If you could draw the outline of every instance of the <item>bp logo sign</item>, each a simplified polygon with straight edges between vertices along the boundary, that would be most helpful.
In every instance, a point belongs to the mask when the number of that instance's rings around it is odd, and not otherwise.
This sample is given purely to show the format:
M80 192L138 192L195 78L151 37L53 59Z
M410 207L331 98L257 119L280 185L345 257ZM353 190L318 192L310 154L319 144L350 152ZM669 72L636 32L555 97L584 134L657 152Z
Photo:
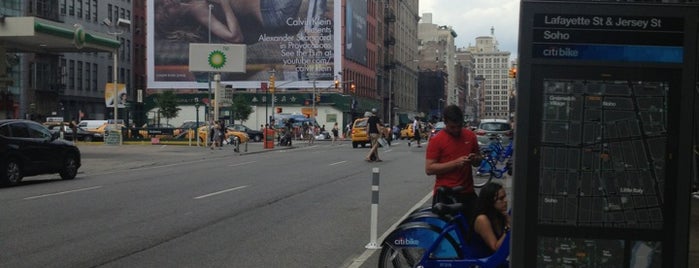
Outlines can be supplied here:
M227 59L225 54L222 51L218 50L214 50L209 53L208 58L208 62L209 66L215 69L219 69L223 67L226 63Z
M83 25L76 24L75 29L73 35L73 42L76 48L81 49L84 47L86 40L85 32L82 26Z

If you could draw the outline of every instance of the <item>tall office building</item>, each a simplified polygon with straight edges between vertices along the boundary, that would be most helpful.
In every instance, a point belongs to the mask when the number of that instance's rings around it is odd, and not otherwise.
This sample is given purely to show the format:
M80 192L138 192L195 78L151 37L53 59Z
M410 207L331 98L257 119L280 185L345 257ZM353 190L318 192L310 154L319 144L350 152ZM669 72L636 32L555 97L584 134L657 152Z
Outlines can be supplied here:
M446 105L453 104L459 104L460 88L456 85L455 64L456 64L455 57L456 49L455 44L456 32L449 26L432 24L432 13L425 13L419 25L418 38L419 36L420 70L423 71L442 72L446 74L446 83L443 96L431 102L439 102L439 99L443 99ZM435 108L439 105L429 105Z
M473 56L473 61L475 65L475 79L479 103L477 112L479 119L508 119L510 115L510 95L512 83L508 75L510 67L510 52L499 50L497 41L494 35L494 29L491 27L491 36L481 36L476 38L476 45L466 48Z

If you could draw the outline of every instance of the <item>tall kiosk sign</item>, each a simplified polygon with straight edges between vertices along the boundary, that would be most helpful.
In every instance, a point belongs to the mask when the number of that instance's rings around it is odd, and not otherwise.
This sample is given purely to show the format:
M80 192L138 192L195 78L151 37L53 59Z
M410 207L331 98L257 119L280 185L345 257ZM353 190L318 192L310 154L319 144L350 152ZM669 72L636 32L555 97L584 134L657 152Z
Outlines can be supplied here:
M687 265L689 209L691 154L691 121L696 68L696 39L698 7L629 4L542 2L523 1L521 5L517 120L513 214L512 267L681 267Z

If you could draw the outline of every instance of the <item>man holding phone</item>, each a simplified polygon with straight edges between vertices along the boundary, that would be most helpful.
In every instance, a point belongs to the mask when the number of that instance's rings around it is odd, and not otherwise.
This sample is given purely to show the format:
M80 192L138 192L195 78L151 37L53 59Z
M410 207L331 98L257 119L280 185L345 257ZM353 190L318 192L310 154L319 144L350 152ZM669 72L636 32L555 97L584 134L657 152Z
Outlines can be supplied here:
M445 124L444 128L431 138L426 150L425 170L427 175L436 175L434 188L435 190L441 186L451 187L462 186L464 190L456 196L457 202L465 204L463 213L470 219L477 197L474 188L472 167L479 166L482 160L476 135L471 130L463 127L464 121L462 109L455 105L449 105L443 109L443 116ZM450 203L450 200L433 200L436 202L445 202Z

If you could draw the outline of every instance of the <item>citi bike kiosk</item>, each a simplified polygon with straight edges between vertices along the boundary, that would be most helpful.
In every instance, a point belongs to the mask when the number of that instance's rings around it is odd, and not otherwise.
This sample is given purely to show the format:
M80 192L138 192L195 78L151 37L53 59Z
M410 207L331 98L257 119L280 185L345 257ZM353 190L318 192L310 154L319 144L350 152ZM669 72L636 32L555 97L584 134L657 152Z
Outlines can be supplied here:
M511 267L686 267L688 259L689 217L691 180L689 175L691 164L693 94L697 80L697 6L635 4L550 2L522 1L520 11L519 58L517 87L512 245Z

